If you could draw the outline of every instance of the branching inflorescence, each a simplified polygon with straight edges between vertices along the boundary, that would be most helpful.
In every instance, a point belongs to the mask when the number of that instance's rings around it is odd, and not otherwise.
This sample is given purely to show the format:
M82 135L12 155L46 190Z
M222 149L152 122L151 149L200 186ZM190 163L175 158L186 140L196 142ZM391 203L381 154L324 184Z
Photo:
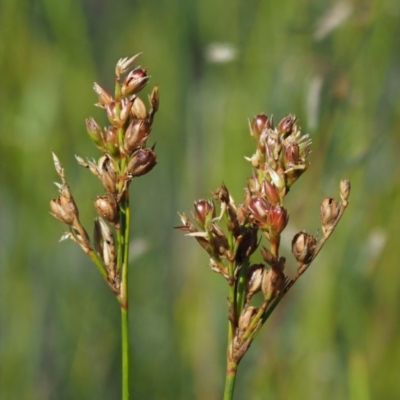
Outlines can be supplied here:
M150 134L154 116L159 106L159 97L158 86L154 87L149 97L150 106L148 110L138 94L145 86L149 79L146 68L137 67L129 70L139 54L129 58L118 60L115 70L115 91L113 96L98 84L94 83L94 89L98 96L97 106L105 110L110 125L103 128L92 118L86 120L87 131L91 139L102 153L98 160L85 160L76 156L78 163L92 172L101 182L105 192L96 198L94 205L99 216L94 221L93 241L91 241L87 232L80 221L78 209L67 182L63 168L57 156L53 153L54 166L62 182L56 184L61 194L50 202L51 214L70 228L60 240L70 239L79 245L91 258L120 303L122 328L122 399L129 399L129 335L128 312L128 275L130 228L129 186L133 179L149 173L156 164L156 155L153 147L146 146Z
M116 84L114 97L97 83L94 84L94 89L98 96L97 106L105 110L110 125L102 129L95 119L90 118L85 121L89 136L102 153L98 160L85 160L78 156L75 157L80 165L89 169L102 183L105 193L95 199L94 206L99 215L94 222L93 246L85 229L80 222L78 209L66 180L63 167L55 154L53 153L54 164L57 172L61 178L61 183L56 183L60 193L58 197L50 201L51 214L69 227L69 231L63 235L61 239L70 239L78 244L93 260L104 278L121 303L127 300L122 283L124 270L127 266L128 260L129 226L129 186L133 179L149 172L156 164L156 155L153 148L145 147L151 131L154 116L158 109L159 103L158 86L154 87L149 97L150 109L148 110L137 94L144 88L149 79L146 69L137 67L127 72L139 54L118 61L115 71ZM126 74L125 78L121 79L122 74Z
M227 357L227 371L224 400L232 398L237 366L262 326L278 303L301 275L305 272L335 228L348 204L350 185L348 180L341 181L340 186L341 203L331 198L324 199L321 205L320 214L322 226L322 235L320 239L303 231L296 234L292 241L292 251L297 263L297 270L292 277L286 274L286 259L280 255L280 247L281 235L287 224L289 216L283 202L291 187L307 169L309 165L307 158L310 152L311 141L307 135L302 135L294 115L286 115L275 128L272 118L260 113L250 123L251 136L256 140L256 152L248 160L253 168L252 176L248 179L243 202L236 204L224 183L213 193L213 200L202 199L195 202L193 215L196 225L184 214L180 215L183 224L177 228L194 237L210 256L209 264L212 270L223 276L227 281L229 288L229 308L228 315L229 323ZM269 246L261 246L261 255L264 263L251 263L250 258L260 245L259 233L269 242ZM257 292L262 292L263 300L261 305L255 305L250 302ZM218 212L215 203L220 207Z

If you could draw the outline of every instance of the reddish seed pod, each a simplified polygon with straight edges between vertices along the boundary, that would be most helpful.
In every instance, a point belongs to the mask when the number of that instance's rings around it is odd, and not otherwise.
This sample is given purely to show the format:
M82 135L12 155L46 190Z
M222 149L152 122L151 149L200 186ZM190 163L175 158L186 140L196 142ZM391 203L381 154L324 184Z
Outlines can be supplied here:
M197 222L202 229L204 229L205 224L208 218L215 218L216 216L216 211L213 202L204 199L200 199L194 203L194 217Z
M262 192L268 201L273 205L275 205L279 203L280 199L278 192L276 188L268 179L264 179L262 183Z
M252 136L254 136L257 141L263 131L267 129L272 129L273 127L272 120L271 120L263 113L261 113L256 116L253 119L250 125L251 132Z
M147 76L147 69L137 67L127 75L121 87L121 92L124 97L129 95L138 93L146 84L149 79L149 76Z
M267 221L270 226L271 232L272 230L275 234L279 234L283 231L287 224L289 217L287 211L284 207L280 205L275 205L277 206L274 206L269 209Z
M285 148L285 163L287 168L291 167L298 164L300 160L301 162L300 155L299 146L298 144L294 142L290 142Z
M267 224L268 222L268 214L271 207L271 204L263 197L258 196L254 196L250 199L249 203L248 208L251 213L255 219L257 221L262 225Z
M287 115L280 121L277 127L279 133L285 137L291 134L295 123L296 123L296 117L293 115Z

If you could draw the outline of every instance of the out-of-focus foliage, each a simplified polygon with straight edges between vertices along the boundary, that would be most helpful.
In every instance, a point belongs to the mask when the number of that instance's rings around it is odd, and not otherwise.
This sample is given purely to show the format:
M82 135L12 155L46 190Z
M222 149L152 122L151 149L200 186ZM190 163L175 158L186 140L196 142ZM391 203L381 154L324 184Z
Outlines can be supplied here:
M132 399L220 399L224 381L226 331L227 327L225 281L208 269L206 253L171 228L180 223L175 211L189 211L193 200L208 196L223 180L238 202L251 172L243 156L252 154L253 142L248 133L247 119L262 111L279 118L293 112L314 141L310 167L288 196L290 234L286 238L288 259L291 235L302 229L317 232L319 202L325 195L337 196L339 179L351 178L353 188L348 211L316 262L276 310L239 367L236 399L399 399L400 337L399 223L400 75L400 4L397 0L287 1L102 1L2 0L0 8L0 399L117 399L120 395L120 322L118 305L89 259L72 242L58 243L63 227L48 215L48 201L57 194L50 150L56 151L63 163L85 224L90 231L94 215L92 200L102 191L99 182L75 163L74 155L97 157L98 153L85 132L84 117L100 117L91 88L93 80L113 88L113 67L118 58L144 51L139 61L160 85L161 107L153 128L159 163L152 173L132 184L134 249L131 269Z

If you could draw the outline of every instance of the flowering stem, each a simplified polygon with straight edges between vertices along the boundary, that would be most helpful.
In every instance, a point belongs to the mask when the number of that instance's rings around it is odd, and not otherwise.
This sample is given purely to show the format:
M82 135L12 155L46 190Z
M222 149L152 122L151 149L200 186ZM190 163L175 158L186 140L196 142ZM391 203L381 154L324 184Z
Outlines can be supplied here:
M110 124L104 128L93 118L86 118L86 127L90 138L102 154L98 161L84 159L76 155L77 163L90 170L102 183L105 194L96 198L94 205L99 216L94 220L94 233L92 241L80 221L78 207L73 197L66 179L63 168L57 157L53 152L54 167L62 182L56 184L60 195L50 201L50 214L70 227L68 232L62 236L62 240L69 239L78 244L93 261L115 296L121 307L122 367L122 400L129 400L129 360L128 277L130 226L129 186L133 179L144 175L151 171L157 163L154 147L146 147L146 143L151 131L154 116L159 107L159 97L158 86L154 87L149 97L150 109L148 109L138 95L149 79L146 68L132 67L139 53L132 57L119 59L115 68L115 91L114 97L105 89L95 82L93 88L98 96L97 106L104 110Z

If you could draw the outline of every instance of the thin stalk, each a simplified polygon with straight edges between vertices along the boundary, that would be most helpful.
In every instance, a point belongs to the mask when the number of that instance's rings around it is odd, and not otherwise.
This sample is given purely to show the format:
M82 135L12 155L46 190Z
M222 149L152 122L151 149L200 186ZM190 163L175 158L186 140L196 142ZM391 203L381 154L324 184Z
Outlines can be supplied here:
M121 319L122 341L122 400L129 400L129 325L128 310L129 312L128 303L128 275L129 253L130 220L129 191L127 190L124 196L124 198L121 204L121 215L123 231L121 238L123 241L123 261L121 271Z
M122 400L129 400L129 339L128 310L121 306L122 340Z
M121 283L120 292L121 318L121 338L122 342L121 346L122 356L122 400L129 400L129 328L128 283L129 250L130 228L130 216L129 193L129 189L126 189L121 200L120 207L120 225L121 231L117 232L118 244L118 267L120 274ZM117 78L115 89L115 99L120 100L121 86ZM118 128L118 139L120 147L122 147L124 135L124 128ZM125 156L120 160L119 171L124 171L126 166L127 160ZM118 117L121 110L121 105L119 101L116 101L116 113ZM122 187L122 181L118 184Z
M226 370L226 374L225 387L223 400L232 400L233 398L234 388L236 379L237 371L238 364L232 360L228 360L227 368Z

